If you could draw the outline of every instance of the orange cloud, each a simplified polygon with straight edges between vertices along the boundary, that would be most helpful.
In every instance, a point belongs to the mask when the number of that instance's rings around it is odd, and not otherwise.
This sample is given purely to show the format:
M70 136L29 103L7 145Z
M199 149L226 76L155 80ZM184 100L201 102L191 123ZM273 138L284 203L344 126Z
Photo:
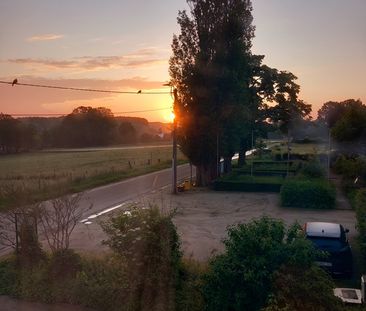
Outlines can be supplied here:
M64 37L64 35L58 34L43 34L41 35L36 35L28 38L25 40L29 42L42 41L47 41L60 39Z
M62 69L85 70L93 70L117 68L139 68L149 66L159 65L167 62L167 58L158 56L156 55L159 50L152 48L145 48L125 55L117 56L90 56L76 57L66 60L62 60L43 58L26 58L10 59L6 62L29 66L38 66L44 67L47 69Z

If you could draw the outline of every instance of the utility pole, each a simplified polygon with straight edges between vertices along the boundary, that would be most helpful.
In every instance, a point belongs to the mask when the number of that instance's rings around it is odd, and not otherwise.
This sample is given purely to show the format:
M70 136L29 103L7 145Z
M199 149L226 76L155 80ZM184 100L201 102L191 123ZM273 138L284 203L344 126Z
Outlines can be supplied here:
M177 194L177 132L177 125L176 116L174 116L173 125L173 147L172 166L172 170L173 174L172 175L173 181L172 183L173 187L172 192L173 194ZM178 97L177 90L176 87L173 91L174 99L173 110L175 110L176 105L178 101Z

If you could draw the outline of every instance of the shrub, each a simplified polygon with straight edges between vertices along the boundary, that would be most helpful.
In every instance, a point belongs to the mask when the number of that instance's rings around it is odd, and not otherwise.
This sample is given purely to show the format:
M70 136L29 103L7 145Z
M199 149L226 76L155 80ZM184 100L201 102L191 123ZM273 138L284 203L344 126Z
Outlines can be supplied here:
M360 249L362 257L362 266L361 268L363 272L366 272L366 189L364 189L357 191L357 195L356 193L354 204L355 203L356 214L357 224L356 226L359 234L358 237L358 241L360 245Z
M73 294L70 302L94 308L97 310L112 311L116 311L121 310L123 305L124 310L133 310L128 295L130 289L130 285L127 278L126 265L118 259L110 255L107 257L90 259L84 259L82 262L83 269L74 280L70 289Z
M327 181L319 179L305 180L307 179L288 179L283 185L281 189L281 202L282 206L292 207L313 208L335 208L335 198L336 194L334 186Z
M299 153L290 153L290 160L297 160L308 161L313 159L314 158L314 154L307 153L303 154ZM284 155L287 161L287 154Z
M171 215L165 215L161 213L157 207L153 206L148 208L144 208L140 206L131 206L129 210L120 213L114 216L102 224L103 229L107 233L108 238L105 242L118 256L126 265L127 279L130 287L129 298L134 307L130 310L149 310L161 305L166 309L170 309L174 303L175 284L177 280L177 276L181 255L179 238L174 225L171 219Z
M130 211L116 214L102 225L109 237L106 242L115 253L100 259L82 259L72 250L60 250L45 258L37 264L24 266L18 265L16 260L0 262L0 294L12 295L25 299L46 302L59 302L80 304L100 310L108 311L129 310L139 311L150 310L172 310L175 306L175 296L181 264L180 244L177 233L169 215L162 214L158 208L133 207ZM193 280L197 277L194 273L188 272L188 276L183 287L188 293L185 301L193 297L198 286Z
M218 180L214 181L213 186L214 190L219 191L233 191L256 192L280 192L281 187L284 179L280 177L264 176L266 177L258 176L249 176L232 174Z
M14 295L16 291L17 276L16 260L12 257L13 258L8 258L4 260L0 261L0 295Z
M335 162L334 167L335 171L339 174L343 175L344 178L349 179L354 179L357 177L361 177L362 179L366 179L366 161L363 157L355 156L350 156L340 155Z
M81 257L71 249L63 249L57 251L51 255L49 266L48 270L51 278L55 281L64 280L70 278L74 278L79 271L81 271Z
M265 305L271 291L273 275L282 265L290 265L307 269L311 266L315 255L313 246L299 232L298 224L287 229L282 221L264 217L247 224L240 224L228 229L228 238L224 241L225 249L224 254L214 257L209 264L208 271L204 277L203 291L206 303L206 310L211 311L246 310L258 310Z
M300 171L300 174L305 177L310 178L322 178L325 176L323 167L321 165L318 161L311 161L307 163L306 164Z
M26 268L31 268L38 265L45 260L46 256L44 252L38 239L37 229L36 227L37 225L34 217L25 213L20 217L18 218L19 224L19 252L18 257L21 267Z
M192 259L185 259L182 263L179 270L179 277L176 295L176 311L200 311L204 310L204 299L202 291L203 281L203 276L207 269L206 264L203 264Z
M48 273L47 264L43 263L36 267L30 268L32 269L26 268L21 269L18 273L17 282L16 295L24 299L44 302L49 303L55 302L54 293L54 287L50 280Z
M267 306L261 311L291 311L296 310L319 311L342 311L344 309L339 299L334 296L333 291L334 284L323 270L316 266L313 266L309 269L304 270L298 267L288 266L283 266L280 270L275 273L273 278L272 295Z

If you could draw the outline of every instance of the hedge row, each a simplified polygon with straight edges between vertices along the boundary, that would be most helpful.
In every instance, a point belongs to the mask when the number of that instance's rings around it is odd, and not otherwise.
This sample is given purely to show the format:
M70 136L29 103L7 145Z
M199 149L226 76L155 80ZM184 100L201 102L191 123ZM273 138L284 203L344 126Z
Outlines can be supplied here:
M356 212L356 216L357 224L356 226L359 234L358 239L359 244L362 258L362 262L361 269L363 273L366 272L366 189L363 189L358 191L355 197L354 204Z
M335 204L336 192L334 186L327 181L322 179L288 179L283 185L281 189L281 202L282 206L291 207L314 208L318 208L322 209L329 208L334 208Z
M219 191L233 191L256 192L280 192L281 187L283 183L284 179L279 177L270 177L244 176L232 175L229 177L227 177L216 180L213 185L214 190Z
M302 166L301 161L290 161L287 167L287 161L276 162L272 161L253 161L253 167L250 165L246 165L242 167L234 169L233 171L238 174L241 174L245 175L253 173L254 175L263 176L281 176L283 177L287 175L287 169L291 173L296 173Z

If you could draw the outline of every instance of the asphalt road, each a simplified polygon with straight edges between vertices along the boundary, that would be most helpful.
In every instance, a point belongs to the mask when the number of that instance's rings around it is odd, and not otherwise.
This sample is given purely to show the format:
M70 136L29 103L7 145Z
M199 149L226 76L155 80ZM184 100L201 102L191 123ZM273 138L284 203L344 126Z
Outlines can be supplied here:
M171 187L172 181L172 170L171 168L132 178L123 181L92 189L92 190L85 191L82 199L80 205L83 209L92 204L92 208L86 213L86 216L95 215L124 203L135 199L147 194L166 187ZM178 181L189 178L190 176L190 167L188 163L177 167ZM193 170L193 176L195 173L194 168Z
M132 202L141 202L149 204L147 197L159 193L164 189L168 193L172 183L172 170L170 168L164 170L133 178L112 184L96 188L85 192L80 202L80 208L85 209L92 204L92 208L85 212L80 223L75 228L70 238L70 247L78 251L99 254L103 253L108 249L100 243L106 237L99 224L100 216L105 215L116 209L119 209ZM189 179L191 174L191 170L189 164L185 164L177 167L177 171L178 181ZM193 166L192 174L195 175L195 170Z
M93 251L98 252L102 250L101 242L105 237L98 223L98 217L107 214L113 210L123 207L125 204L136 201L140 201L148 195L162 189L168 190L172 183L172 169L168 168L163 170L132 178L122 181L92 189L84 192L79 203L80 208L84 211L82 221L75 228L70 239L70 246L75 249L81 251ZM178 181L190 178L191 172L189 164L185 164L177 167L177 173ZM0 256L9 253L10 247L0 248ZM195 174L194 166L191 173ZM95 237L93 232L97 232Z

